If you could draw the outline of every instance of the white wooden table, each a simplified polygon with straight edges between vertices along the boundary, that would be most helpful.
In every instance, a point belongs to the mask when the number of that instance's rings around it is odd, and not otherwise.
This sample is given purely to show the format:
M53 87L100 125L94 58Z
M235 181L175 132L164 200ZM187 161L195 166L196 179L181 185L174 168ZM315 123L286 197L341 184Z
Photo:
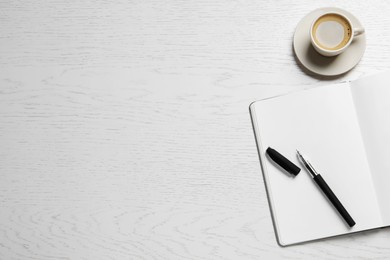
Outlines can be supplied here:
M175 1L65 1L57 0L22 1L0 0L0 259L292 259L390 259L390 228L283 248L277 246L247 106L254 100L299 90L352 79L390 67L390 1L287 1ZM366 28L368 45L364 57L355 69L343 76L329 79L307 75L296 62L292 50L292 37L297 22L311 10L326 6L334 6L347 9L359 18Z

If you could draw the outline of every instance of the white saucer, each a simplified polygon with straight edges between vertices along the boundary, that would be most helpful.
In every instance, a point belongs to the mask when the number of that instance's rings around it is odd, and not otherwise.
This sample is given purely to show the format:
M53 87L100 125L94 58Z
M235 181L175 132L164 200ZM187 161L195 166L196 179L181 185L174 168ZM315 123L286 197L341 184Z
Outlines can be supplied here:
M345 15L349 18L354 27L362 27L362 26L358 19L350 13L342 9L331 7L327 7L314 10L305 16L298 24L295 31L293 45L296 56L303 66L309 70L317 74L327 76L334 76L342 74L352 69L359 62L363 55L366 47L366 38L365 33L356 37L346 51L339 55L334 57L325 57L317 53L314 49L311 44L309 31L314 18L326 12L335 11Z

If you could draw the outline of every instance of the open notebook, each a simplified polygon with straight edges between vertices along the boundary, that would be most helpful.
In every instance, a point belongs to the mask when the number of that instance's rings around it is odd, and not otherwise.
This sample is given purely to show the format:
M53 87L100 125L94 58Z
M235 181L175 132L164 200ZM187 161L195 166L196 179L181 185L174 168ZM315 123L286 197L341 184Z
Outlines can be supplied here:
M333 236L382 227L390 225L390 72L367 77L351 82L305 90L283 96L257 101L250 105L250 110L269 201L279 244L286 245ZM321 174L356 222L354 228L349 228L318 187L296 157L296 149L307 155L315 168ZM291 177L284 173L272 163L264 152L269 147L273 147L301 168L301 172L295 177Z

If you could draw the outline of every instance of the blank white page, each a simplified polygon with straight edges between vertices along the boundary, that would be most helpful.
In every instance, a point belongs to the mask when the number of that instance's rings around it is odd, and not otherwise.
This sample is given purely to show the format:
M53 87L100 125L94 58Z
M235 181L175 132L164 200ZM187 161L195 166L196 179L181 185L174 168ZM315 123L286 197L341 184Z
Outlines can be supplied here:
M353 232L378 227L382 225L381 217L372 181L350 89L346 83L324 87L316 88L253 103L250 108L261 160L264 177L267 187L279 243L285 245ZM307 171L300 165L296 156L296 148L309 157L313 165L319 172L357 223L353 228L349 228L341 217L322 193ZM268 146L274 148L299 166L303 170L294 178L289 176L276 167L264 153Z
M390 205L389 201L390 195L390 72L383 73L363 78L355 81L351 83L351 88L361 128L363 139L366 147L367 155L376 192L384 223L384 225L390 225Z

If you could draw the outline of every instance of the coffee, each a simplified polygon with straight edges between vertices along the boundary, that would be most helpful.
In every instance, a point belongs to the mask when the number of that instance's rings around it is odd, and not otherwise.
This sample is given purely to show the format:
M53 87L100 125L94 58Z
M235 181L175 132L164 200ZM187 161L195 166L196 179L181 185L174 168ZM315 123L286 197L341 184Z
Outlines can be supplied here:
M338 50L349 44L352 36L352 27L348 20L347 20L342 16L334 13L330 13L322 16L316 20L312 27L312 31L311 33L316 44L322 48L328 50Z

